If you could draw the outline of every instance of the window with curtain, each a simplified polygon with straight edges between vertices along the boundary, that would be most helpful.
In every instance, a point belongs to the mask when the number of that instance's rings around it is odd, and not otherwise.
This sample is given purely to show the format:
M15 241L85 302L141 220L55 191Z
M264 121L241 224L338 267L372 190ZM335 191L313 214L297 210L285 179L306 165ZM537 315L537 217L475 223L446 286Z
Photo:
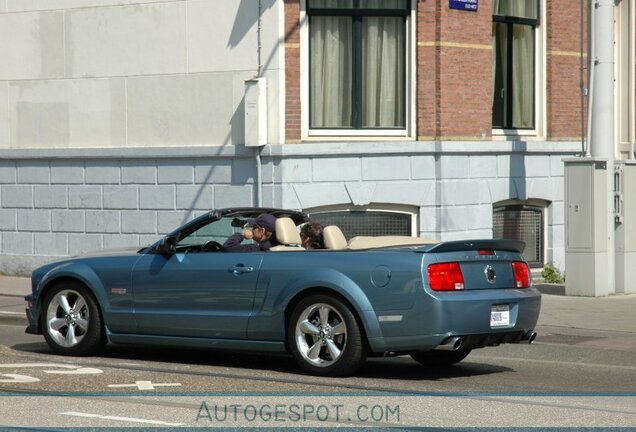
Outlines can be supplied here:
M307 13L309 17L309 128L314 129L404 129L406 125L406 69L406 19L410 13L409 0L307 0Z
M539 0L493 0L493 34L492 38L493 50L493 127L505 129L533 129L535 125L535 32L539 22Z

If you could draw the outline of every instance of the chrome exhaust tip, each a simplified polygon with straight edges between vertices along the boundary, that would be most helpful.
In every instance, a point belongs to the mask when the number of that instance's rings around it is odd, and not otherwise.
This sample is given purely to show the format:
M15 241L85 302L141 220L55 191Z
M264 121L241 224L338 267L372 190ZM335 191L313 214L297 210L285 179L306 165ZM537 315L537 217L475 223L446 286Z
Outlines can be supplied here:
M524 334L521 338L520 342L530 344L536 339L537 335L537 334L534 330L530 330Z
M463 342L462 338L460 337L450 337L442 342L442 343L435 348L435 350L452 351L458 351L461 346Z

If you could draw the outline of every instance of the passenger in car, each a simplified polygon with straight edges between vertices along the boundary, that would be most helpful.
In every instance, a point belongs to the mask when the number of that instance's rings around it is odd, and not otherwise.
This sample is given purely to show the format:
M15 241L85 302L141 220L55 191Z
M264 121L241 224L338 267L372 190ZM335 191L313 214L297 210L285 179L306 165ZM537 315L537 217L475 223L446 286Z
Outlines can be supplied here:
M316 222L309 222L302 225L300 232L301 244L306 249L324 249L323 231L323 227L320 223Z
M274 235L276 224L276 216L264 213L248 221L252 227L231 235L222 246L222 250L229 251L268 251L271 247L275 245L275 239ZM256 243L251 244L241 244L244 239L253 239Z

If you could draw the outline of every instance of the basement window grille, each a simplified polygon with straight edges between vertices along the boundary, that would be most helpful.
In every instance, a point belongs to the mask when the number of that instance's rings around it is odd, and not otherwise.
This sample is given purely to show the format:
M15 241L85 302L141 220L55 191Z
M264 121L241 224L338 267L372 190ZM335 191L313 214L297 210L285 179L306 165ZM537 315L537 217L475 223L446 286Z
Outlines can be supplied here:
M339 227L348 240L356 236L376 236L389 235L412 236L412 215L403 213L398 213L382 211L344 211L335 211L311 213L311 219L320 223L324 226L335 225Z
M495 207L493 211L493 237L521 240L525 242L524 257L532 267L542 267L544 264L544 235L543 212L543 208L524 205L505 205L507 206Z

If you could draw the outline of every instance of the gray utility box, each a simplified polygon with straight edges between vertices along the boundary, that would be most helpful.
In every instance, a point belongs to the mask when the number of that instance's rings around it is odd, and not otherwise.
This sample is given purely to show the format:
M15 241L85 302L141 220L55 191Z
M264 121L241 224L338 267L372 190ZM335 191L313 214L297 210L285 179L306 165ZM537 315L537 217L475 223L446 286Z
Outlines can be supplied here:
M620 293L631 294L636 293L636 161L616 161L617 170L620 174L617 182L618 190L616 196L619 205L621 222L616 224L615 239L616 287L616 293Z
M612 254L608 254L608 222L609 210L608 206L609 180L607 168L607 161L589 158L564 159L565 175L565 231L566 294L578 296L604 296L613 291L614 273L612 262Z

